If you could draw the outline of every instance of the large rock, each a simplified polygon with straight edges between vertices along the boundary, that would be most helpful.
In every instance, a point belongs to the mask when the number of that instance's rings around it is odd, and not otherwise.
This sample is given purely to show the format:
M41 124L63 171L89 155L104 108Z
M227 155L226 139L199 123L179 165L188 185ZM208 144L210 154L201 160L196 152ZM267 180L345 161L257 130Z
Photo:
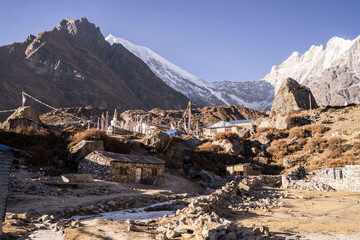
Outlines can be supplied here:
M244 149L244 145L243 143L236 140L222 139L218 139L220 140L213 141L212 144L220 146L228 153L232 155L236 156L243 153Z
M73 160L76 162L77 162L82 158L94 151L105 151L103 141L100 140L96 141L82 140L74 146L70 148L69 153L69 159Z
M296 81L288 77L282 84L275 97L273 101L271 110L273 114L289 112L299 110L306 110L311 108L313 109L318 107L318 106L312 94L310 89L300 84Z
M171 139L171 137L167 134L163 132L159 131L155 131L147 136L144 144L147 146L154 148L159 151L164 151L168 146Z
M12 114L7 118L3 125L3 128L7 129L14 128L18 126L30 127L31 125L36 131L38 128L38 126L42 125L42 123L37 112L30 106L23 106L25 107L20 107Z

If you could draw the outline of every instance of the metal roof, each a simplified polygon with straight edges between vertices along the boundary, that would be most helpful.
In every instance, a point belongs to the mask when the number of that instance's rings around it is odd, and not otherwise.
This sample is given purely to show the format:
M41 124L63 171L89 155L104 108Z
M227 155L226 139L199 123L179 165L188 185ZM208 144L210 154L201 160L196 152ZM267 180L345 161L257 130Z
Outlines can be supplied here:
M13 151L24 152L24 151L19 149L10 147L2 144L0 144L0 150L7 151Z
M163 164L166 162L164 161L151 155L141 156L136 155L122 154L104 151L97 151L96 150L97 154L101 155L106 158L111 162L114 161L131 163L135 163L154 164Z
M246 123L251 122L256 120L253 119L248 119L244 120L239 120L229 121L229 123Z

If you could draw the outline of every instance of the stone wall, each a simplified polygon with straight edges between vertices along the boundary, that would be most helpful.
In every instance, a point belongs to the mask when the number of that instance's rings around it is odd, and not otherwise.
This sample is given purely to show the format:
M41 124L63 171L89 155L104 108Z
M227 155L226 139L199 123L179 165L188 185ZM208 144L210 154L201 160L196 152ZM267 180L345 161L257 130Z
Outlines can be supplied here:
M100 156L94 152L92 152L80 160L78 167L78 173L83 174L89 174L93 176L95 178L102 180L106 180L109 175L110 171L110 161L107 160Z
M287 174L282 176L282 188L290 188L310 190L325 191L334 190L338 191L353 192L360 192L360 165L347 165L343 168L317 170L310 173L305 173L304 167L298 167L293 170Z
M152 183L160 176L164 176L164 164L160 164L128 163L117 161L110 161L103 157L93 152L89 154L80 160L78 167L78 173L85 174L89 174L98 179L119 182L135 182L136 174L136 168L142 168L141 177L141 183ZM153 176L153 172L156 168L156 175Z
M356 192L360 192L360 165L347 165L343 168L329 169L325 169L314 171L314 175L312 178L312 180L317 182L326 184L338 191Z
M164 165L162 164L153 164L131 163L117 162L113 161L115 162L111 162L110 174L109 175L109 180L117 182L135 182L136 175L136 171L137 167L142 169L141 176L141 181L145 183L153 183L153 182L157 177L165 175L164 174ZM156 175L153 175L153 170L156 170ZM124 168L125 170L125 175L124 172ZM123 168L122 170L120 169Z

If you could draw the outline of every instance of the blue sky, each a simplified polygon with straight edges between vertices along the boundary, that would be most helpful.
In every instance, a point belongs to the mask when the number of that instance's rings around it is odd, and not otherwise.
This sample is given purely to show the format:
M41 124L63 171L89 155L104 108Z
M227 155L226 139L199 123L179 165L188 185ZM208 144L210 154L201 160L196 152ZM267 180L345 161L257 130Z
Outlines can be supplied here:
M346 0L342 1L322 0L265 0L261 1L255 0L214 1L210 0L156 0L100 1L90 0L34 1L0 0L0 45L24 41L29 34L36 35L42 31L52 29L65 17L76 19L86 16L88 20L100 27L105 38L109 33L128 40L136 44L146 46L175 64L193 74L209 81L218 81L227 80L234 81L257 80L265 76L270 70L273 65L278 65L295 51L303 53L313 45L325 44L331 37L336 36L352 40L360 34L360 0Z

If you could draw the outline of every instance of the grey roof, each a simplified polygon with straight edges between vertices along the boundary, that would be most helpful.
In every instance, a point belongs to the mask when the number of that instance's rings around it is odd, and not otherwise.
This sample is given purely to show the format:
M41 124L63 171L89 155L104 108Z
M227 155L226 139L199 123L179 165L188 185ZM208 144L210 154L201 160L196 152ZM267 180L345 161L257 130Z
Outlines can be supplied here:
M114 161L131 163L135 163L154 164L163 164L166 162L164 161L151 155L141 156L136 155L122 154L104 151L97 151L96 150L97 154L101 155L106 158L111 162Z

